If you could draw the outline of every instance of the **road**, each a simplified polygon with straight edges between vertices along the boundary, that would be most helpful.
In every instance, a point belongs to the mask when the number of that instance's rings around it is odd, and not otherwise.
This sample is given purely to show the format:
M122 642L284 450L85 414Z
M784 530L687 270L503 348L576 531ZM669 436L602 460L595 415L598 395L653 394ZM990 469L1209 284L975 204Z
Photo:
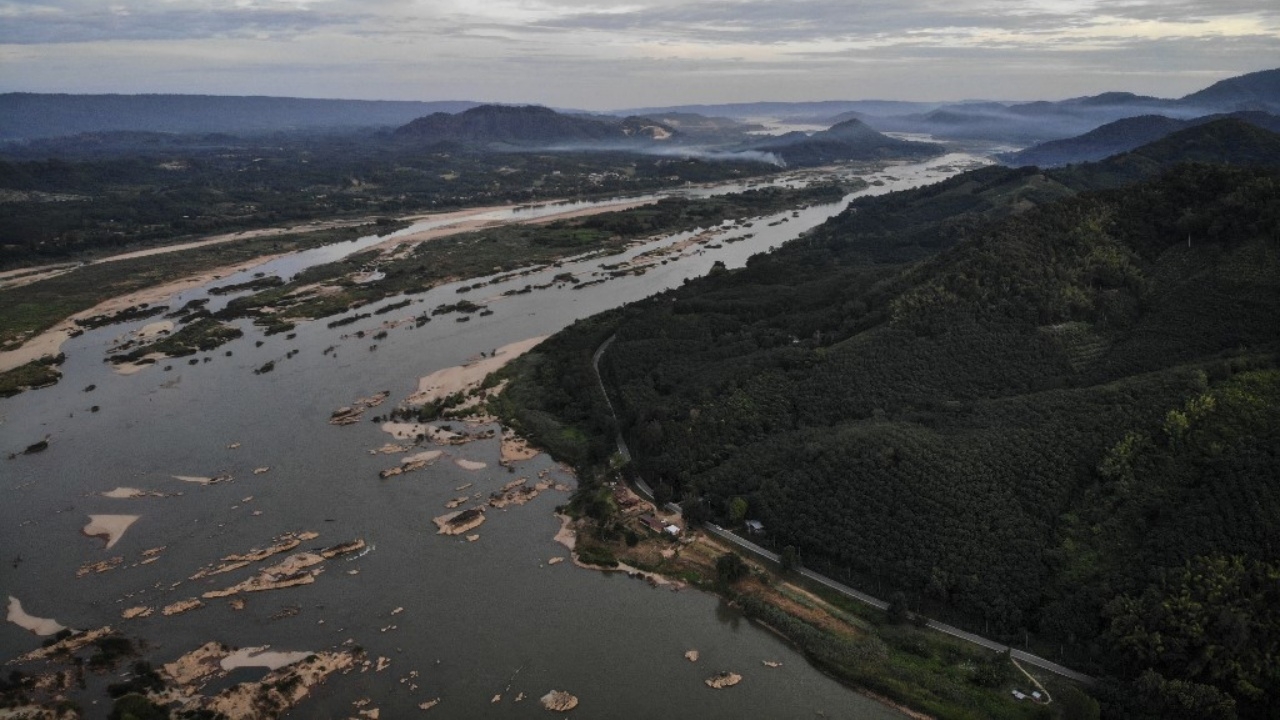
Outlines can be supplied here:
M1020 661L1085 685L1097 683L1095 678L1075 671L1041 657L934 620L928 619L925 627L998 652L1009 651L1012 657ZM881 610L887 610L889 603L852 588L806 568L800 568L797 572L806 579L853 599ZM707 523L703 527L710 534L752 555L780 564L780 556L715 524ZM593 366L599 385L616 425L616 416L599 368L600 358L617 337L614 333L593 354ZM635 483L637 491L648 501L653 502L652 488L645 481L637 476ZM616 439L619 453L626 460L631 460L631 455L620 430ZM678 514L681 508L673 503L668 503L666 509Z

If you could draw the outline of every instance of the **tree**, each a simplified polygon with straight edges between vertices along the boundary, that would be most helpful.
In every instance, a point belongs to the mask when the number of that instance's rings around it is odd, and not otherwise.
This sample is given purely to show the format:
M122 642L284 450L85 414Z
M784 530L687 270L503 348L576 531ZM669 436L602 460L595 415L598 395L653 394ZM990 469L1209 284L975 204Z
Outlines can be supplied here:
M786 545L780 554L780 563L783 571L789 571L801 567L801 563L799 551L794 545Z
M974 671L972 681L981 686L991 688L998 688L1010 680L1012 667L1011 652L1007 648L1005 651L994 655L986 661L978 664Z
M660 482L654 489L654 503L660 509L666 506L673 498L673 489L667 482Z
M907 607L907 599L905 593L901 591L896 591L891 595L887 611L889 622L893 624L901 624L905 622L909 619L909 613Z
M740 496L736 496L730 501L729 508L729 524L734 527L740 526L744 522L748 508L748 504L746 500Z
M720 581L726 585L731 585L747 575L749 568L739 555L733 552L728 552L718 558L716 564L717 576Z
M710 518L710 513L705 502L699 496L691 496L684 499L681 503L681 507L682 515L688 525L692 527L700 526Z

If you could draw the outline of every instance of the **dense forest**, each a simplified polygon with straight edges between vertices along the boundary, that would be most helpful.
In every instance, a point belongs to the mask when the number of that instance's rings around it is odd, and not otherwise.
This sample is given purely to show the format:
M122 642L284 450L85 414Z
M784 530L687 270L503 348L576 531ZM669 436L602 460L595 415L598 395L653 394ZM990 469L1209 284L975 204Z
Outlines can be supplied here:
M341 217L367 218L465 207L644 192L681 185L760 175L777 170L773 165L756 161L710 162L690 158L643 156L625 152L557 153L481 151L453 143L404 145L368 132L333 134L299 133L241 137L220 134L179 136L137 132L93 134L5 147L0 156L0 269L71 259L165 243L206 234Z
M926 188L856 202L826 225L737 271L718 271L676 290L574 325L513 366L503 408L525 431L586 472L609 461L615 430L625 436L634 459L626 469L682 502L690 516L760 520L774 549L792 548L811 567L867 587L901 591L911 606L1038 651L1107 679L1097 693L1111 717L1262 718L1280 714L1280 485L1280 203L1279 136L1237 122L1219 121L1181 132L1127 156L1063 171L987 168ZM618 423L596 385L591 355L612 336L599 364Z

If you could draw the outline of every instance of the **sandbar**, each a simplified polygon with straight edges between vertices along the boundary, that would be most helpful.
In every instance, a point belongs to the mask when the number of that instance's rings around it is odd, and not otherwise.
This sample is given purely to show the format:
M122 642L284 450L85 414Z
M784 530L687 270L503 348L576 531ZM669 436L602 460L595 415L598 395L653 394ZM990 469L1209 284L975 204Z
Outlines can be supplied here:
M457 458L454 462L459 467L465 470L471 471L475 471L483 469L488 465L484 462L474 461L461 458Z
M530 350L544 340L546 336L540 336L502 346L490 355L464 365L441 369L420 379L417 391L405 401L410 405L421 405L442 400L453 394L474 389L491 373L501 368L512 360Z
M103 497L118 499L129 499L143 497L167 497L167 494L157 491L120 486L112 490L99 493Z
M18 599L12 596L8 596L8 603L7 620L37 635L42 636L53 635L67 628L51 618L41 618L30 615L23 610L21 603Z
M141 517L137 515L89 515L90 522L81 531L88 536L100 536L106 539L105 547L109 549L115 545L130 526Z
M270 646L259 646L240 649L229 654L221 659L220 665L223 670L228 671L245 667L264 667L273 670L299 662L314 653L304 651L286 652L269 650Z
M74 321L99 315L109 315L136 305L159 303L180 292L207 284L215 279L252 268L283 256L274 254L213 269L167 283L139 290L106 300L86 310L76 313L26 341L22 346L14 350L0 352L0 372L5 372L43 357L57 355L66 339L80 327ZM157 248L153 251L172 251L167 249ZM121 255L112 259L122 259Z
M742 676L734 672L723 671L712 676L704 681L707 686L716 689L731 687L741 682Z
M477 507L466 510L451 512L432 519L438 528L438 534L451 535L460 535L478 527L485 522L484 507Z
M148 340L162 335L172 333L174 326L173 320L163 320L148 324L133 333L133 339L138 340Z

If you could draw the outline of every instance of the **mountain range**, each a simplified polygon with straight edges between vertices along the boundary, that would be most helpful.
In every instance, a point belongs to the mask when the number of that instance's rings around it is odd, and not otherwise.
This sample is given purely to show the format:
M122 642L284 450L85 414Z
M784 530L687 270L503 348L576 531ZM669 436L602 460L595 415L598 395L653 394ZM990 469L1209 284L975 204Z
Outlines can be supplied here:
M1251 111L1280 114L1280 69L1271 69L1226 79L1177 99L1164 99L1120 91L1056 101L1020 102L916 102L885 100L841 100L810 102L770 102L688 105L620 110L610 114L616 118L651 117L663 133L675 129L676 123L661 123L662 116L684 116L684 124L705 130L716 127L724 140L725 119L748 122L768 118L828 126L856 118L878 132L926 133L941 139L981 139L1025 145L1075 136L1122 118L1157 114L1176 119L1190 119L1206 115ZM88 95L0 93L0 140L17 141L107 131L146 131L170 133L259 133L285 131L320 131L363 127L392 129L436 113L456 114L482 104L471 101L412 102L192 95ZM583 125L565 133L583 140L616 140L618 134ZM421 129L466 136L466 130L440 118L418 124ZM711 125L690 116L711 116L723 119ZM609 125L615 122L597 114L588 118ZM582 119L578 113L561 113Z
M1132 150L1170 135L1178 131L1224 118L1233 118L1273 132L1280 132L1280 116L1258 111L1243 111L1227 114L1218 114L1183 120L1157 115L1145 115L1118 120L1097 128L1077 137L1048 141L1017 152L1004 153L998 157L1009 165L1034 165L1042 167L1052 167L1074 163L1094 161Z

